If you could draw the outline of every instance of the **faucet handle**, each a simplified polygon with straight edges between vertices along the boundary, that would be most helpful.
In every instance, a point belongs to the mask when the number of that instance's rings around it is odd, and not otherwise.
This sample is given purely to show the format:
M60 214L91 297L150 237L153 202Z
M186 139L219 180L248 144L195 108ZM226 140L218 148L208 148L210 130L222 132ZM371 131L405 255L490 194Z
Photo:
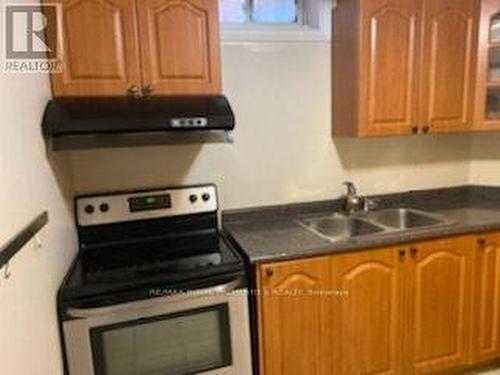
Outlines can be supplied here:
M365 198L363 201L363 210L366 211L370 211L375 210L379 207L380 201L380 199L372 198Z

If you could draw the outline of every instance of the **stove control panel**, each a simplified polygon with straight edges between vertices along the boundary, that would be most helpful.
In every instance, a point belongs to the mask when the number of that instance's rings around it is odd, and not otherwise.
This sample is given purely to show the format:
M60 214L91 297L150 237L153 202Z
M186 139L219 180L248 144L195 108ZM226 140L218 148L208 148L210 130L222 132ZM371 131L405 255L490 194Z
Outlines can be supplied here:
M76 198L76 208L78 225L83 226L98 225L140 220L144 220L178 216L216 212L218 208L216 185L197 186L162 189L137 192L95 195Z

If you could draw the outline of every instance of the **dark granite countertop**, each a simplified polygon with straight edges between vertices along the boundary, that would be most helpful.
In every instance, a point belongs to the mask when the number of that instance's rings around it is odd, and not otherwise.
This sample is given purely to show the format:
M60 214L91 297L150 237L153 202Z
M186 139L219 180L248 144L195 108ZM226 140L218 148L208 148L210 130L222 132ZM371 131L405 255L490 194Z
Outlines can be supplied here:
M413 208L440 214L453 221L451 224L403 231L373 234L336 242L328 241L299 225L297 221L302 217L314 214L328 214L341 211L341 200L306 203L226 211L222 213L223 230L235 245L247 258L250 263L277 261L318 255L331 254L388 246L462 234L500 230L500 187L476 186L461 186L449 188L406 192L372 197L379 199L379 208Z

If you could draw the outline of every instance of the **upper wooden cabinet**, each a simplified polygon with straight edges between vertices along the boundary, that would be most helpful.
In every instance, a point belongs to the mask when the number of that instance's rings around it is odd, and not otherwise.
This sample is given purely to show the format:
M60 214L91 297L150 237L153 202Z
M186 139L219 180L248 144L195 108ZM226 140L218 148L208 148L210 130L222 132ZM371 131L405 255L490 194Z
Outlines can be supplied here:
M192 94L215 94L221 91L218 22L218 2L212 0L56 0L62 7L62 30L59 44L63 54L63 73L54 73L51 77L54 96L91 96L157 94L163 95Z
M139 0L140 7L138 7L143 74L143 81L146 88L152 88L154 93L211 93L215 94L220 92L220 81L219 42L217 8L218 1L210 0Z
M389 0L339 0L335 14L334 59L333 63L334 75L334 129L336 135L344 135L375 136L389 134L409 134L417 123L418 69L420 46L421 7L418 1L412 0L393 1Z
M476 96L474 116L474 130L500 130L500 34L499 30L500 26L500 0L482 0L479 28L476 91Z
M428 127L430 132L446 132L463 131L471 128L474 99L475 66L477 42L477 20L479 8L477 0L425 0L423 35L424 39L421 72L421 92L419 106L421 111L420 122L424 128Z
M135 4L134 0L55 0L62 5L62 36L59 40L59 49L63 51L62 56L63 69L61 73L52 74L52 87L54 96L81 95L124 95L131 86L135 85L139 87L141 83L139 51L136 29Z
M339 0L335 13L333 53L334 87L334 134L340 136L357 136L362 137L440 132L463 131L470 126L472 118L477 15L478 11L477 0Z
M472 349L471 347L472 361L475 363L489 361L500 357L500 233L482 235L477 237L476 246L475 275L474 288L472 334Z
M260 268L258 281L261 292L260 315L260 331L262 335L261 358L261 375L327 375L331 374L329 367L330 350L329 345L330 314L329 305L329 298L323 294L330 290L329 264L329 258L313 258L315 259L285 262L277 264L266 265Z

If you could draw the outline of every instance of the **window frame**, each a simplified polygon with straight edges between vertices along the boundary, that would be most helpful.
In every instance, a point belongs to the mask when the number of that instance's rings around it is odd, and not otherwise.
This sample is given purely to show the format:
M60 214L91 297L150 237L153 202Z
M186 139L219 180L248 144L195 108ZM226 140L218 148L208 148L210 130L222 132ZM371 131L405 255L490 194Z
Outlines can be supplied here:
M336 0L302 0L305 2L301 6L301 13L298 20L302 19L301 24L288 24L268 23L270 24L248 22L240 24L220 23L221 37L222 42L281 42L279 41L291 42L295 41L300 42L310 42L330 41L332 34L332 11L336 5ZM308 23L304 23L304 15L307 8L315 5L307 5L306 2L314 3L317 8L318 17ZM312 26L313 23L318 26Z

